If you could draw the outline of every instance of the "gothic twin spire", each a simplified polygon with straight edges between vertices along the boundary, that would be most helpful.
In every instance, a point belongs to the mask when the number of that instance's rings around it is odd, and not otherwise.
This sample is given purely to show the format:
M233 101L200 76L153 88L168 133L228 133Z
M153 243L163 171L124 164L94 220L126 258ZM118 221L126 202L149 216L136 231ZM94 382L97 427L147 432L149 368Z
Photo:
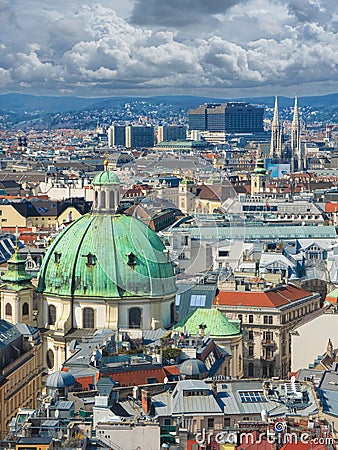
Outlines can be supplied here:
M298 99L296 96L295 99L292 124L291 129L291 147L292 159L291 163L293 172L296 167L298 171L299 170L304 170L304 159L302 153L302 149L300 137L300 126L298 112ZM270 157L272 159L281 161L282 157L282 138L283 132L282 127L279 121L278 103L278 99L276 95L275 102L273 119L271 125L271 130Z

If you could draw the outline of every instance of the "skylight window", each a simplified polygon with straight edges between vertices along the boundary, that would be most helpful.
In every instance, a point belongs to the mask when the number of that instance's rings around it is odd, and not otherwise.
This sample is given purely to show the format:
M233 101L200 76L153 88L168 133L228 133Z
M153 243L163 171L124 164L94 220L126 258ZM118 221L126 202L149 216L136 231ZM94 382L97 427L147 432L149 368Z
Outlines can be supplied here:
M191 295L191 299L190 306L193 307L204 307L206 302L206 295Z
M242 391L240 392L239 393L240 398L242 402L243 403L256 403L263 402L262 392L258 391Z

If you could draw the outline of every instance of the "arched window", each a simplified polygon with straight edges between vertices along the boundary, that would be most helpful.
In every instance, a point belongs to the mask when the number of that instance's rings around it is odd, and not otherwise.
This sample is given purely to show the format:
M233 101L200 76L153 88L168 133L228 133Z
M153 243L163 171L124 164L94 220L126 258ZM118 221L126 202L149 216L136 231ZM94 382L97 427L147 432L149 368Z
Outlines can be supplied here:
M47 352L46 358L47 366L49 369L53 369L54 365L54 353L53 351L49 349Z
M100 206L101 209L105 209L106 207L106 193L103 189L100 194L101 197Z
M48 308L48 324L50 325L54 325L56 321L56 307L53 305L49 305Z
M92 308L88 308L88 307L83 309L83 328L93 328L95 327L94 320L94 311Z
M111 190L109 196L110 196L109 199L109 208L112 210L116 209L115 202L115 194L113 190Z
M175 305L173 301L170 306L170 322L172 325L175 321Z
M142 313L140 308L138 308L134 307L136 308L131 308L129 311L129 328L140 328L141 326L141 319Z
M27 302L25 302L22 306L22 315L25 316L29 315L29 306Z
M5 315L8 316L12 316L12 307L10 303L7 303L5 307Z

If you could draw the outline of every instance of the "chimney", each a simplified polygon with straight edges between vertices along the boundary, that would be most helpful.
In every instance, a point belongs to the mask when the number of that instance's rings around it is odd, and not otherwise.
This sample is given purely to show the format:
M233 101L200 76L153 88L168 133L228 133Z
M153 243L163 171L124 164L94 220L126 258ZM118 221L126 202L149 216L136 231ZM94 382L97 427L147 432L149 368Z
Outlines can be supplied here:
M216 382L213 382L211 386L211 388L214 398L217 399L217 386Z
M333 345L331 339L329 339L327 347L327 352L330 357L333 357Z
M149 392L144 389L141 389L142 404L142 408L146 415L149 415L150 409L150 404L151 404Z

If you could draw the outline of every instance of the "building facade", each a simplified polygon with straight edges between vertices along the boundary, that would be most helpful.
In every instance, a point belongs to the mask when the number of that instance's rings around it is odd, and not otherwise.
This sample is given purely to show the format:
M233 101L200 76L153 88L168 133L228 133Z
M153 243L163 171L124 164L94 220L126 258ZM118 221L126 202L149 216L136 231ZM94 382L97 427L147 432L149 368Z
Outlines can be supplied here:
M195 109L191 109L188 111L189 123L189 129L192 130L219 132L225 132L229 134L238 133L259 133L263 131L263 116L264 112L263 108L252 105L248 103L242 103L228 102L230 103L208 104L202 105Z
M155 141L154 126L147 126L129 125L125 127L125 146L128 148L133 148L144 147L148 148L150 147L154 147Z
M2 319L0 321L0 430L0 439L5 439L8 432L8 426L10 421L16 414L20 408L28 408L35 409L38 405L38 398L41 393L42 385L43 360L42 345L38 340L32 343L25 340L23 335L16 326Z
M222 283L218 282L220 291L215 301L218 305L219 310L225 313L229 319L240 319L245 330L243 355L244 361L244 377L286 377L291 369L292 354L291 337L290 333L297 323L315 311L320 309L320 295L299 288L291 284L263 291L222 291Z
M71 341L70 332L77 329L92 330L99 328L108 328L118 330L153 329L170 326L174 321L175 306L174 301L176 289L173 267L163 243L154 231L135 217L118 213L120 183L116 175L108 169L96 175L93 181L95 190L93 212L83 216L68 226L55 240L48 249L40 270L37 290L38 294L39 312L37 319L40 327L48 328L44 335L47 366L49 370L58 369L67 357L67 339Z

